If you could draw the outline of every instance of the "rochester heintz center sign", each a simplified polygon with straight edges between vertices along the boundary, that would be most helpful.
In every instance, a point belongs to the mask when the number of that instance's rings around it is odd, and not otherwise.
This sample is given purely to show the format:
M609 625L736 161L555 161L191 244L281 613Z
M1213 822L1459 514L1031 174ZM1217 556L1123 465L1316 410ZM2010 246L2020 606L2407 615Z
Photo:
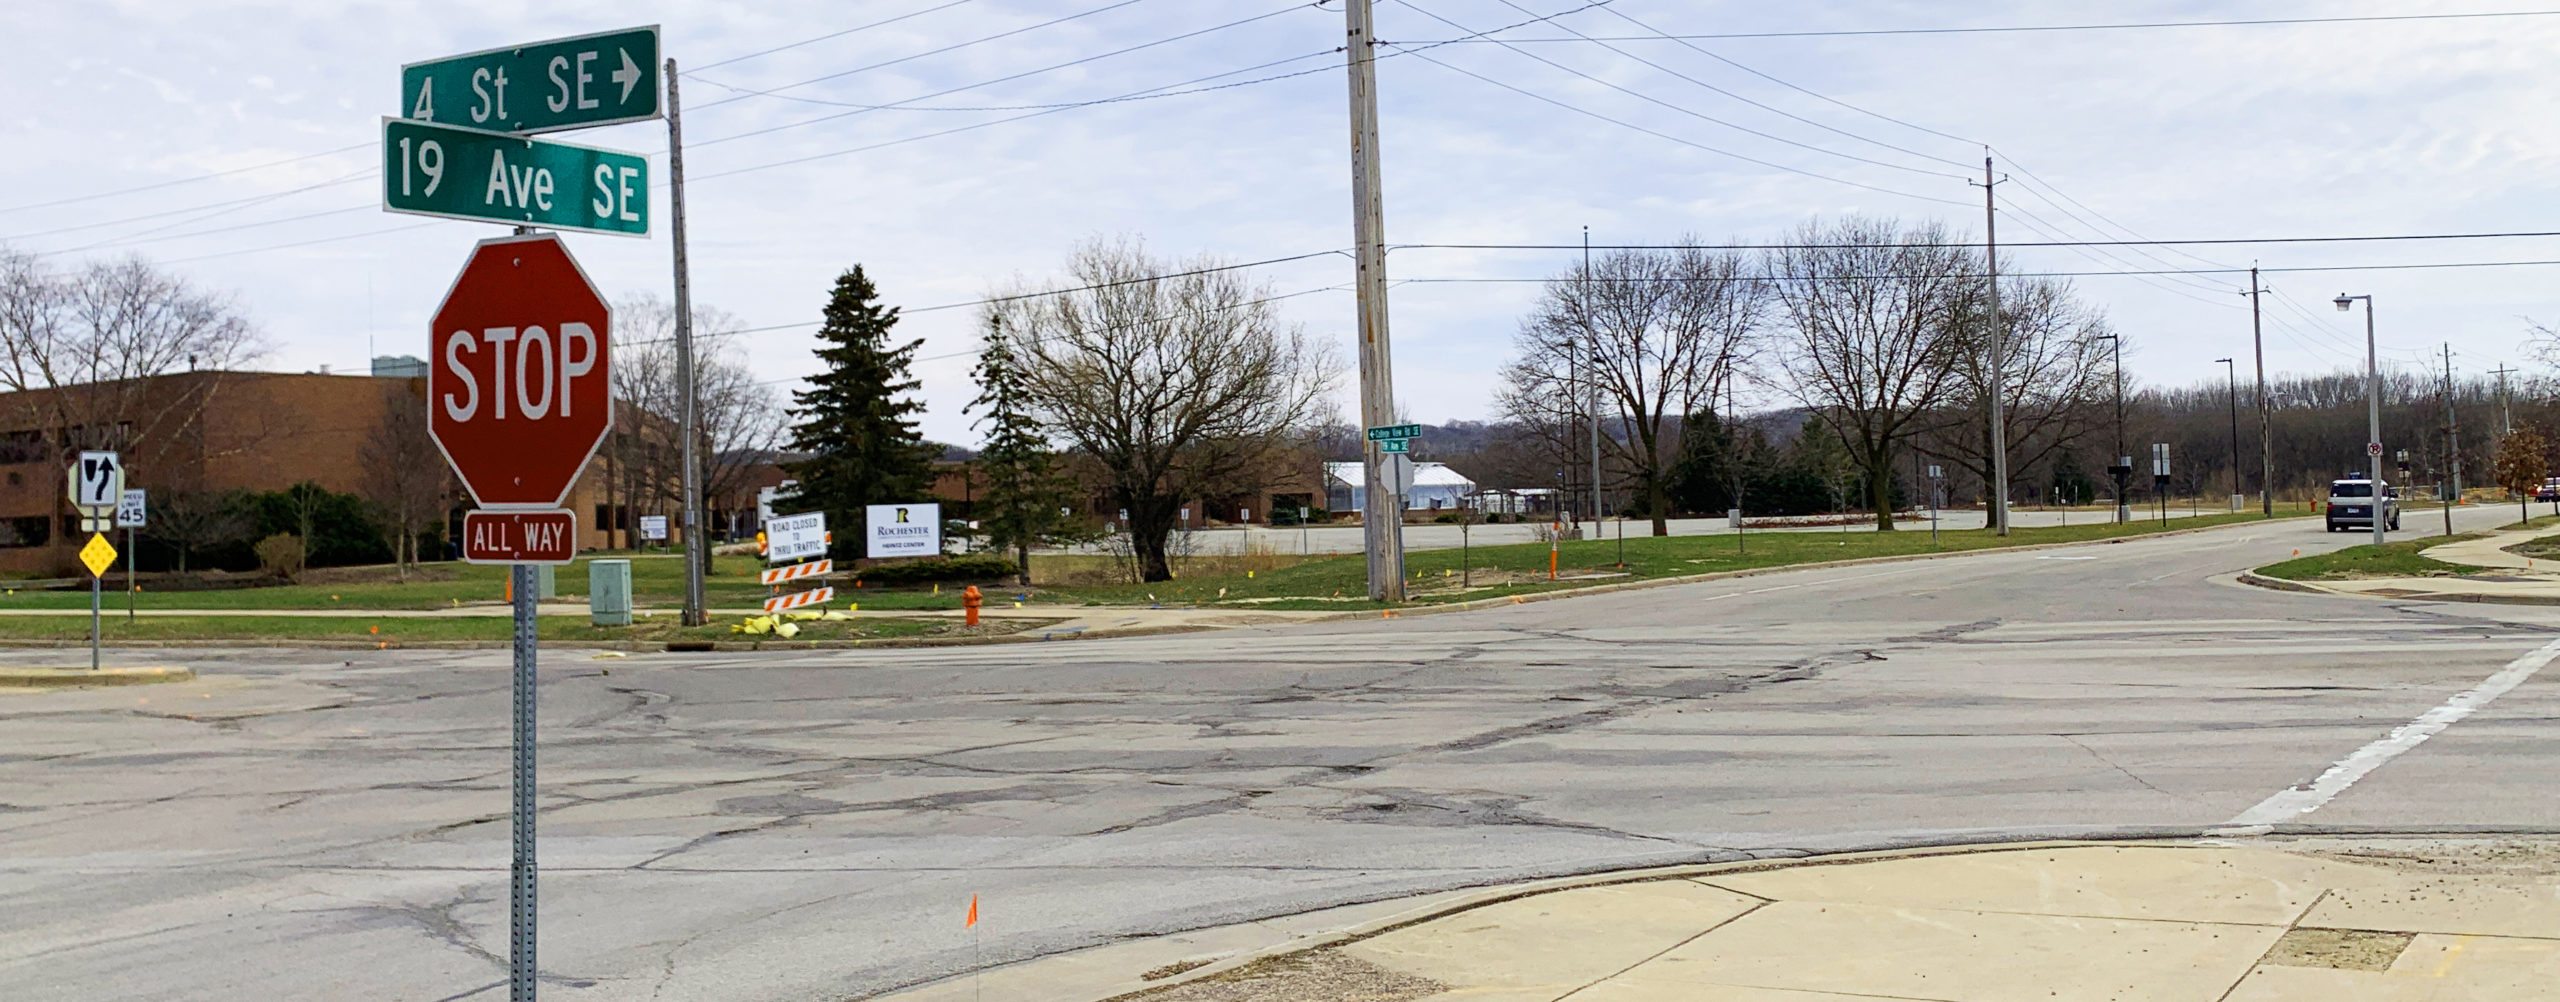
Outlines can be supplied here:
M866 556L872 558L935 556L942 552L941 525L938 503L871 505L866 507Z

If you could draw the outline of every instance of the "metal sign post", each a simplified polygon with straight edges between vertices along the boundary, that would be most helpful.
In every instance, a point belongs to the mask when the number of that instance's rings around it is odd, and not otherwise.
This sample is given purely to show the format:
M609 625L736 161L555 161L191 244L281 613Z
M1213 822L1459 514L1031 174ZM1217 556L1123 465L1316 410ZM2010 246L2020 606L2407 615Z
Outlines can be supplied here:
M510 921L510 1002L535 1002L537 989L536 931L537 897L536 842L536 747L537 579L534 565L518 563L511 568L513 603L513 668L512 771Z
M115 518L116 525L124 529L127 541L125 562L128 623L133 622L135 615L135 564L139 558L135 538L136 530L146 524L147 496L143 489L123 490Z

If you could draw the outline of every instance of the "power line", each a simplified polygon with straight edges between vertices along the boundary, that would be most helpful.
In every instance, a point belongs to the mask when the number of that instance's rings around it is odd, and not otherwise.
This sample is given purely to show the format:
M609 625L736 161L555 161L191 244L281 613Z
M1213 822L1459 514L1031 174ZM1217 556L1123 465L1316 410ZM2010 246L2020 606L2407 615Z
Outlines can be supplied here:
M2412 22L2549 16L2560 13L2560 9L2494 12L2211 20L1919 28L1814 30L1682 34L1659 36L1603 37L1594 41L1642 41L1666 38L1673 40L1728 40L1751 39L2067 32L2186 28ZM1528 38L1517 42L1554 43L1585 41L1581 38Z
M961 106L914 106L903 103L891 104L869 104L790 96L783 99L806 103L877 111L884 110L928 112L990 112L1036 110L1065 110L1109 104L1183 96L1235 88L1332 71L1336 67L1326 66L1229 83L1158 92L1141 92L1105 98L1070 101L1005 105ZM1187 84L1334 54L1343 51L1338 47L1285 58L1247 68L1195 79ZM706 80L716 86L727 86Z
M1726 97L1804 124L1899 153L1956 167L1970 169L1969 164L1915 150L1797 115L1743 95L1670 70L1647 61L1646 63ZM1683 47L1770 80L1776 80L1688 41L1681 40L1613 6L1603 7L1608 14L1651 32L1658 38L1680 41ZM1612 51L1644 60L1611 46ZM1503 0L1508 5L1518 9L1518 4ZM1591 38L1576 30L1577 37Z
M344 147L190 177L112 190L36 203L0 208L0 214L65 205L187 184L282 166L318 158L338 155L375 146L369 141Z
M700 108L705 109L732 103L756 96L771 96L776 92L855 75L967 48L988 42L1031 32L1134 5L1146 0L1120 0L1112 3L1046 21L924 51L763 90L740 94L704 103Z
M697 76L701 71L715 68L897 23L967 4L974 0L949 0L941 4L855 27L828 33L770 48L724 59L684 71L684 76Z
M1398 48L1407 54L1448 70L1547 104L1685 146L1781 171L1886 194L1949 205L1963 205L1967 203L1862 183L1776 163L1707 145L1632 123L1524 89L1442 61L1396 43L1380 42Z
M2560 237L2560 231L2514 231L2420 234L2389 234L2153 240L2058 240L2035 242L2002 242L2002 247L2123 247L2341 243ZM1900 248L1923 249L1979 248L1980 242L1946 241L1941 242L1814 244L1592 244L1594 250L1794 250L1842 248ZM1579 250L1580 244L1483 243L1451 244L1415 243L1393 245L1391 249L1509 250ZM2165 269L2145 274L2203 274L2244 272L2249 269L2223 265L2197 269ZM2263 268L2270 272L2290 269Z
M1905 171L1933 178L1956 179L1960 176L1846 153L1777 135L1732 122L1666 101L1506 44L1501 39L1490 39L1496 44L1525 57L1574 76L1691 117L1772 141L1855 162ZM1718 93L1727 93L1718 88L1656 63L1604 44L1605 48L1647 66ZM1468 30L1466 26L1406 0L1405 7L1462 31ZM1502 0L1509 6L1528 12L1509 0Z

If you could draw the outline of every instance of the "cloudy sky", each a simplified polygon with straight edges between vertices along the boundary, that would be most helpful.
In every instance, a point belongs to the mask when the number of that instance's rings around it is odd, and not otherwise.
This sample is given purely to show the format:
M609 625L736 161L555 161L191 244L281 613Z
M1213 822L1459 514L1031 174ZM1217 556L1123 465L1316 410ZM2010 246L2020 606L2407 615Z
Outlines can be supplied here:
M498 228L381 212L376 148L404 61L651 22L683 66L694 296L764 330L736 342L781 387L812 368L810 331L834 275L863 263L921 338L929 436L974 443L965 414L971 311L955 307L1019 278L1046 279L1082 239L1131 233L1160 255L1252 261L1339 250L1350 243L1341 6L1257 0L844 0L575 4L19 0L0 62L0 242L62 261L138 253L237 296L271 341L273 369L360 368L370 353L423 353L426 319L471 243ZM1979 234L1983 147L2000 159L2003 242L2560 231L2554 73L2560 16L2041 31L1894 31L2494 12L2491 0L2336 0L1746 3L1703 0L1380 0L1381 88L1389 240L1396 244L1574 244L1586 225L1597 244L1776 239L1806 219L1854 212L1936 220ZM2560 319L2545 289L2560 265L2268 273L2266 357L2279 373L2361 366L2362 319L2327 304L2340 291L2375 295L2386 365L2439 364L2446 341L2461 374L2528 362L2525 321ZM1516 319L1569 252L1406 249L1390 256L1398 396L1418 419L1485 418ZM2134 378L2182 384L2221 376L2220 356L2249 357L2246 276L2226 273L2075 278L2126 332ZM2560 259L2553 238L2014 250L2021 271L2096 272L2336 268ZM1328 254L1255 270L1291 318L1350 353L1349 259ZM570 237L587 270L610 294L667 293L671 245L662 219L651 238ZM665 127L650 121L560 137L663 157ZM1477 41L1425 45L1569 11Z

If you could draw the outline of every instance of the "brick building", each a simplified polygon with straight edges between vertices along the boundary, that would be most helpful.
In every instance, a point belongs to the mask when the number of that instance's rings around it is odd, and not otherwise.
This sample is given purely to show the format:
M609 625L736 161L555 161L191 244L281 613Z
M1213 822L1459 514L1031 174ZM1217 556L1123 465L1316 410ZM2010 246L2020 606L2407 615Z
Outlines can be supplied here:
M74 453L84 449L113 449L124 455L128 486L149 491L154 506L183 494L281 490L306 481L340 493L367 494L368 447L396 407L426 407L423 371L388 359L382 376L202 371L55 389L0 393L0 571L42 575L65 573L77 566L76 551L85 540L66 495L67 469ZM566 504L579 513L582 549L606 545L606 536L592 521L604 496L597 464L591 464ZM456 509L469 503L456 484Z

